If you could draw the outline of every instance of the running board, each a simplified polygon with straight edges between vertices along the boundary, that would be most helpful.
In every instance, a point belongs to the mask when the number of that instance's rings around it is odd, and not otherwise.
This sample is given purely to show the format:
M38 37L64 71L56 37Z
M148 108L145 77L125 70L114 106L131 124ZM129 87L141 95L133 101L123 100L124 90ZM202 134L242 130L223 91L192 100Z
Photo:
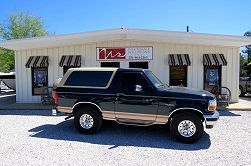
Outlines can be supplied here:
M117 119L116 121L120 124L126 125L130 125L143 126L148 126L153 125L156 123L153 121L137 121L129 119L124 120L126 119Z

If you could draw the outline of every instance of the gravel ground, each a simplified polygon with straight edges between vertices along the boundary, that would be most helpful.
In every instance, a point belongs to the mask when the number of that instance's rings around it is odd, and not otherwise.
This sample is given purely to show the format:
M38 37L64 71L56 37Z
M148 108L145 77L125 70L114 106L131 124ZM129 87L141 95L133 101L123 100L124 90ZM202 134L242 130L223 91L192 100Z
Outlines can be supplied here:
M213 129L206 131L202 139L193 145L178 143L172 139L169 132L162 126L140 127L127 126L119 125L114 122L105 122L100 132L95 135L84 135L80 134L75 130L72 119L64 121L64 116L50 116L50 111L43 111L39 110L35 111L21 110L0 110L0 166L11 165L51 165L55 166L60 165L131 165L194 165L250 165L251 161L251 128L249 124L251 120L251 111L242 111L220 112L221 116L219 121Z

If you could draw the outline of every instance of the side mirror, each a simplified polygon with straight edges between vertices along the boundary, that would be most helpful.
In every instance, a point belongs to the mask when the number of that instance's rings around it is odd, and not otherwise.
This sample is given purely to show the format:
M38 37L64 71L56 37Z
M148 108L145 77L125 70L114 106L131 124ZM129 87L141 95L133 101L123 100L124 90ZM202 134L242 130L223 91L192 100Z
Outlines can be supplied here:
M135 87L134 91L137 92L142 92L142 86L140 85L135 85Z

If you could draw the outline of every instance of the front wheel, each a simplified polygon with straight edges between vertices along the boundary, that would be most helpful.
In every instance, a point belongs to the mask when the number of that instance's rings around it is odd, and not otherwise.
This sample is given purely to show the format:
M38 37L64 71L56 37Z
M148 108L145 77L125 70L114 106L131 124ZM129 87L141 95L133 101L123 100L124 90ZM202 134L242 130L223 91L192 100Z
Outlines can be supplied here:
M97 133L100 128L102 124L102 118L98 111L97 111L94 109L87 107L83 107L85 108L82 108L76 112L74 118L74 122L75 126L80 133L87 134L92 134Z
M172 118L170 126L170 130L173 136L177 141L187 143L193 143L197 141L202 137L204 130L202 121L197 115L190 113L184 113L176 115Z

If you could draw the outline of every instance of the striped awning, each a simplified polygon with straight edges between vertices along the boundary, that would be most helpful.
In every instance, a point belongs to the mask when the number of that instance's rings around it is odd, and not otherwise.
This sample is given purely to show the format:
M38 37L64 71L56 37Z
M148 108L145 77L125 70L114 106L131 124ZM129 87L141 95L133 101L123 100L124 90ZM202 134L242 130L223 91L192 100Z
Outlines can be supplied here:
M62 57L59 64L60 67L66 66L73 67L80 67L81 65L81 55L73 55L75 56L71 55L66 55L62 56Z
M48 58L48 56L30 56L25 66L27 67L25 68L38 67L48 67L49 63Z
M222 66L220 65L225 66L227 65L227 62L223 54L203 54L203 61L204 65L210 66L212 65L217 66Z
M191 64L191 62L188 54L169 54L169 65L172 66L190 66Z

